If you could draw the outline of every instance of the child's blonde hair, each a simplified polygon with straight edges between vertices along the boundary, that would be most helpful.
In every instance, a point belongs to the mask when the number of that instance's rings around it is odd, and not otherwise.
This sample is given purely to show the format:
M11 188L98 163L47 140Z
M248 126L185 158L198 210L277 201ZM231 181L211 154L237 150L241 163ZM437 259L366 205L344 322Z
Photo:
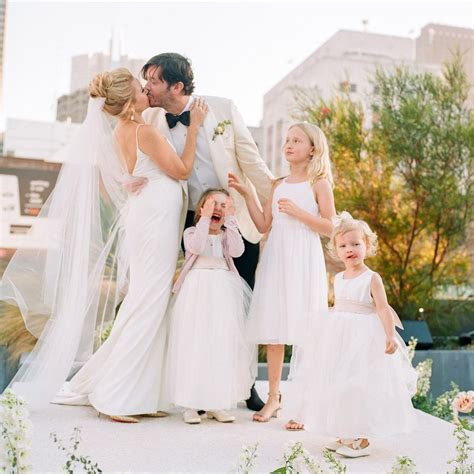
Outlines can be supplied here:
M341 234L356 230L361 232L365 241L367 249L367 257L375 256L378 246L377 239L377 235L373 232L365 221L354 219L349 213L345 211L333 218L334 228L327 246L330 256L337 260L339 260L336 249L336 237Z
M203 206L208 197L214 194L223 194L229 197L231 197L229 193L226 189L222 188L210 188L203 192L198 201L196 206L194 218L194 224L196 224L199 220L201 216L201 209Z
M314 149L313 155L309 162L307 169L307 173L308 181L312 184L318 180L324 178L328 180L331 186L333 186L333 179L329 154L329 148L326 137L321 129L315 125L304 122L299 122L290 126L289 130L295 127L300 128L305 133Z

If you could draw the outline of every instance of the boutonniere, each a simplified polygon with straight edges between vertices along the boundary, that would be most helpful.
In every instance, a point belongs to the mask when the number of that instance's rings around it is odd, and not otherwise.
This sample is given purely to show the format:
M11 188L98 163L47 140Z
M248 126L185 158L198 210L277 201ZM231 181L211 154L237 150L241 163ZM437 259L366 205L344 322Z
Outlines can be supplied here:
M220 122L219 122L215 128L214 130L214 134L212 138L213 142L217 136L222 135L223 135L225 130L226 126L231 124L231 121L229 120L224 120Z

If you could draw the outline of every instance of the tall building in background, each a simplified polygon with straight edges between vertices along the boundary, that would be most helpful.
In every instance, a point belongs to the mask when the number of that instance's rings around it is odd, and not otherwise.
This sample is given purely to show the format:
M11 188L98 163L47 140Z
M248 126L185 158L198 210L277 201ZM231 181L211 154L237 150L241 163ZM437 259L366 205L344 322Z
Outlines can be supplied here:
M433 24L428 24L421 31L420 36L416 39L359 31L339 30L304 61L283 78L264 95L263 117L261 122L262 134L261 148L263 157L276 176L281 176L289 172L282 151L282 145L287 128L294 121L297 111L294 97L295 87L309 88L325 99L329 99L340 89L348 90L352 98L361 102L365 107L368 127L371 122L370 97L375 92L371 79L377 67L390 71L400 66L405 66L417 72L427 71L440 75L444 62L450 59L457 48L463 53L463 62L471 84L473 84L473 40L474 30ZM473 88L471 88L469 105L473 106Z
M464 28L430 23L421 29L420 34L416 40L416 59L421 62L435 64L441 64L450 60L455 52L459 52L461 54L468 81L471 86L468 98L468 104L469 108L474 109L474 74L474 29Z
M0 0L0 115L4 114L3 113L3 75L4 53L4 44L5 36L6 18L7 4L7 0Z
M114 51L115 44L112 38L110 45L110 49L109 53L95 53L91 55L82 55L74 56L71 61L71 70L70 93L59 97L57 104L56 120L61 121L69 121L75 123L81 123L86 116L88 99L88 85L90 81L96 74L120 67L124 67L130 70L134 76L137 76L146 60L134 58L121 54L120 47L118 52Z

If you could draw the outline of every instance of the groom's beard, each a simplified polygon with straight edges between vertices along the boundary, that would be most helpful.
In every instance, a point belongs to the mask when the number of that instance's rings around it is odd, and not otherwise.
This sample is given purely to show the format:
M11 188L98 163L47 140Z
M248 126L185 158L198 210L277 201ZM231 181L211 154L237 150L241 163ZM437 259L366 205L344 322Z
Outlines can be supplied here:
M148 95L149 106L152 108L159 107L161 107L161 105L156 102L152 96Z
M174 109L175 101L172 96L170 92L163 92L157 96L153 96L153 94L147 94L150 106L151 108L159 107L169 111Z

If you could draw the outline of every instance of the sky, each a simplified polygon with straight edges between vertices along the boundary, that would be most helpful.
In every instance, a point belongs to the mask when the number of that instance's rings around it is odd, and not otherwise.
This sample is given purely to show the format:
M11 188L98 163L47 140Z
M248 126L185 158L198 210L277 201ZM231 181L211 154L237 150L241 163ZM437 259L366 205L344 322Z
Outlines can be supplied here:
M415 38L424 25L431 22L473 28L473 3L469 1L436 2L425 0L368 0L364 1L252 2L183 2L179 1L167 2L58 1L54 2L8 0L5 44L3 109L0 113L0 130L4 129L6 117L49 121L55 119L56 99L69 91L71 56L107 51L112 33L121 40L122 54L146 59L161 52L177 51L192 59L197 94L223 96L233 99L249 125L258 126L262 116L264 94L329 38L340 29L363 30L362 20L368 20L368 31Z

